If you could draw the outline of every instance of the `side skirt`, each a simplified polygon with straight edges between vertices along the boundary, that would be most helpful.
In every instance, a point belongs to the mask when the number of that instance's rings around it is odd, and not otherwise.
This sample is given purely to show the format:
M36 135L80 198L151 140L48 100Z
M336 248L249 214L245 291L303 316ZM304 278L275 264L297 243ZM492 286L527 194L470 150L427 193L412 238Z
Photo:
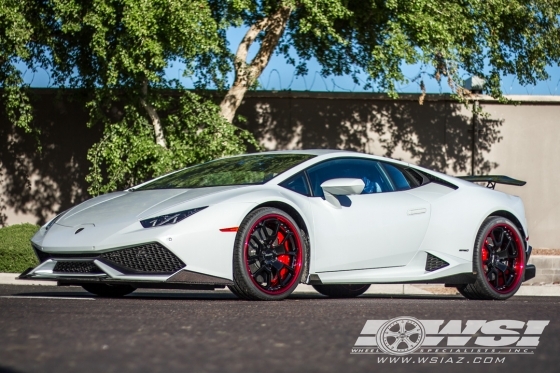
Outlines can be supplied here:
M473 283L476 281L476 275L471 273L462 273L433 279L413 281L385 282L371 282L371 284L436 284L457 285ZM320 285L324 283L321 280L319 275L315 274L310 274L307 284L312 285ZM335 284L333 283L329 283L326 285Z

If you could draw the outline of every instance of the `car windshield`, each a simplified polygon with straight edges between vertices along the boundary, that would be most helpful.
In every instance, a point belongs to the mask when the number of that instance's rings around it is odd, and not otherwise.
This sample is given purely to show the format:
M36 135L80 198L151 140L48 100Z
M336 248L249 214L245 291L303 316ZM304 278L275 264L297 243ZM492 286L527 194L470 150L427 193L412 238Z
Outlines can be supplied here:
M301 154L256 154L252 155L235 157L216 160L191 167L163 177L138 188L134 190L172 189L210 187L217 186L240 185L262 184L291 168L305 161L314 157L313 155Z

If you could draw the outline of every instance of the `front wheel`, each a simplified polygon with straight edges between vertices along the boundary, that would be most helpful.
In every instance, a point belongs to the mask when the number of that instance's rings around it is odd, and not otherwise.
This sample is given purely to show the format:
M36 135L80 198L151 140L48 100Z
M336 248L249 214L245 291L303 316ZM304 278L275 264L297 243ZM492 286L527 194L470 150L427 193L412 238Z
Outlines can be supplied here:
M362 294L369 289L370 285L368 284L342 284L340 285L312 285L315 290L324 295L333 298L349 298L356 297Z
M476 238L473 256L473 269L476 273L476 281L471 284L457 286L458 291L468 299L485 300L504 300L509 298L517 292L523 281L526 259L523 239L517 227L509 219L491 216L485 220L480 229Z
M289 296L298 285L301 278L307 257L307 241L294 220L284 211L274 208L259 208L250 213L244 220L239 228L236 238L233 259L233 271L234 285L229 286L230 290L240 298L250 300L280 300Z

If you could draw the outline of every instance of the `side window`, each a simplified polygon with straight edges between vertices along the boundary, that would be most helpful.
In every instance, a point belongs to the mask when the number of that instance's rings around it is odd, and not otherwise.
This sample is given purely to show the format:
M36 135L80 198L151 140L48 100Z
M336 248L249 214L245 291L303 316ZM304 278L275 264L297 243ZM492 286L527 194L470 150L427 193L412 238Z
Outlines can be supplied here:
M301 172L280 184L283 187L293 191L300 194L307 196L311 195L309 188L308 183L303 172Z
M414 182L411 186L411 183L407 178L403 172L397 167L393 165L386 163L382 163L389 176L392 180L397 190L400 191L407 190L412 188L415 186Z
M378 162L371 160L355 158L346 158L327 161L311 167L307 171L314 196L324 197L322 188L319 186L324 182L331 179L340 178L358 178L363 180L365 185L362 194L367 194L393 191L394 189Z

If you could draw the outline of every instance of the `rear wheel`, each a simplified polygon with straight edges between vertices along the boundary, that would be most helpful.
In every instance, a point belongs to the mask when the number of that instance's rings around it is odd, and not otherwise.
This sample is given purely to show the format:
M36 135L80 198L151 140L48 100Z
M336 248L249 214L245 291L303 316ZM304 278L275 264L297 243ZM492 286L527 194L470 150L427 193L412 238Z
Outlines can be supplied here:
M514 295L518 290L522 283L525 267L525 256L524 243L520 232L510 220L500 217L489 217L483 223L476 238L473 256L473 268L476 273L476 283L458 286L458 291L468 299L487 300L504 300Z
M307 241L294 220L284 211L274 208L259 208L248 215L244 220L239 228L234 248L233 265L234 285L229 287L232 292L242 299L253 300L281 300L290 295L300 282L307 257Z
M315 290L324 295L329 297L336 298L349 298L356 297L362 294L367 291L370 286L369 284L343 284L339 285L312 285Z
M101 297L122 297L126 295L131 293L136 290L134 287L127 285L120 285L98 284L86 284L81 286L87 291Z

